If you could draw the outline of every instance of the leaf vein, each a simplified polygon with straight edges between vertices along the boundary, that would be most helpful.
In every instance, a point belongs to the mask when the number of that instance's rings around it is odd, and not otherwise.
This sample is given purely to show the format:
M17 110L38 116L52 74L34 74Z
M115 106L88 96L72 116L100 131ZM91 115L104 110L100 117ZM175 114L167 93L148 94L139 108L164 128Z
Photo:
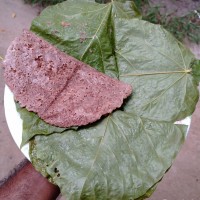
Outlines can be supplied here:
M164 74L168 74L183 73L190 73L191 71L191 69L187 70L181 71L170 71L156 72L145 73L141 73L135 74L137 73L133 74L125 74L119 76L121 77L136 76L140 76L151 75Z
M143 107L143 108L150 104L151 106L151 102L152 103L161 97L173 86L185 76L185 74L182 76L170 85L168 86L170 87L168 87L159 95L154 98L150 101L141 107Z
M108 122L110 118L110 114L107 118L107 119L104 132L103 136L101 138L98 148L93 161L91 166L85 178L85 181L82 187L82 189L80 193L79 199L81 199L81 196L83 192L84 187L86 183L87 179L89 176L92 170L99 155L100 149L101 146L105 137L108 126Z
M100 24L92 38L88 45L84 51L80 58L80 60L83 60L83 58L86 53L90 47L93 42L94 42L96 37L97 37L98 32L99 32L101 27L104 23L106 19L106 18L108 15L110 11L110 10L109 8L105 15ZM111 6L111 4L109 4L103 8L108 8L106 7Z

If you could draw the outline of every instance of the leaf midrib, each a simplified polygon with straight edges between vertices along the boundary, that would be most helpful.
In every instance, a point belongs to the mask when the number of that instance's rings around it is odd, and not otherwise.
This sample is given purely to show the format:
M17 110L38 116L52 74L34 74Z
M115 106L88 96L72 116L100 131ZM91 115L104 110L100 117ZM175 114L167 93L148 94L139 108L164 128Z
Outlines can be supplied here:
M80 192L79 200L80 199L81 199L82 194L84 190L83 190L87 180L96 162L99 155L100 150L102 145L107 131L108 125L108 123L110 119L110 114L107 118L107 119L104 132L102 137L101 138L98 148L93 161L91 166L89 170L88 171L87 175L86 175L84 183Z
M143 108L150 104L159 99L173 86L178 82L184 78L186 74L185 74L179 78L170 85L159 95L154 98L153 99L142 106Z
M168 71L156 72L142 73L134 73L136 74L132 73L134 74L129 73L131 74L125 74L119 76L121 77L136 76L141 76L152 75L167 74L172 74L181 73L186 74L191 72L193 70L189 69L187 70L173 71Z
M111 4L108 4L108 5L103 8L105 8L110 7L105 14L105 15L102 20L96 31L92 37L92 38L88 45L85 49L83 53L80 57L81 62L82 61L84 56L87 52L90 47L95 40L95 39L99 37L97 36L98 32L101 30L102 24L103 26L105 19L106 21L106 16L107 18L109 11L110 13L111 8Z

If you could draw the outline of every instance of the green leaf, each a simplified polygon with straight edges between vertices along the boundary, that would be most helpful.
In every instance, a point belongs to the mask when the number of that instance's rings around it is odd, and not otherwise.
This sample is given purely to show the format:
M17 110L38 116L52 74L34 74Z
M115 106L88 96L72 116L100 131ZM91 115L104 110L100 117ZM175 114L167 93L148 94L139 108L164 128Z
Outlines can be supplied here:
M69 130L61 134L54 134L47 136L37 136L35 139L35 157L40 160L44 160L46 165L46 172L51 176L53 180L60 188L62 193L68 200L75 199L136 199L143 195L156 183L160 180L167 169L171 166L172 162L179 150L180 145L183 143L187 126L181 125L175 125L165 122L158 122L149 120L130 114L120 111L116 111L102 121L88 127L82 128L78 131ZM37 163L32 163L37 166Z
M20 116L23 121L23 127L22 140L21 147L25 145L30 139L36 135L48 135L54 133L60 133L67 129L65 128L63 128L52 126L48 124L41 119L39 117L36 113L32 112L30 112L26 109L25 108L21 108L17 102L16 105L17 110L20 114Z
M29 146L29 150L30 148L29 152L31 152L30 154L31 162L34 163L34 166L37 171L38 171L52 183L54 183L52 179L49 175L46 170L46 166L47 168L48 166L45 162L44 160L41 160L37 158L37 154L35 146L36 146L35 141L33 138L31 141L30 139Z
M154 185L142 196L136 199L137 200L143 200L149 198L153 193L156 189L157 184Z
M117 19L115 21L115 33L116 55L119 72L119 79L127 83L132 84L134 92L124 108L128 112L133 112L146 118L163 121L168 121L175 122L176 120L180 120L193 113L198 99L198 93L197 84L192 74L190 66L194 59L194 55L169 33L160 26L149 23L145 21L134 19L131 20Z
M49 7L44 10L39 17L36 18L32 23L31 30L35 32L56 46L63 51L84 62L96 68L96 69L113 77L118 77L116 69L116 64L115 57L113 53L111 22L111 11L117 16L129 18L136 17L140 17L139 13L134 11L135 9L133 2L120 3L122 2L115 2L107 4L98 4L94 2L82 1L74 1L70 0L58 5ZM63 27L63 23L67 23L67 25Z
M49 7L44 10L39 17L36 18L32 23L31 30L35 32L56 46L63 51L69 54L78 59L83 61L99 70L100 71L109 74L110 76L117 77L117 73L115 69L116 65L111 43L110 38L110 16L112 4L98 4L93 2L81 1L67 1L63 3L56 6ZM62 26L63 22L68 24L68 26Z
M139 11L136 6L135 7L134 1L116 0L118 1L113 1L112 4L112 12L115 18L117 17L118 19L119 17L122 18L128 19L135 18L139 18L141 19L142 17Z
M200 81L200 60L195 60L192 64L192 73L195 78L198 84Z

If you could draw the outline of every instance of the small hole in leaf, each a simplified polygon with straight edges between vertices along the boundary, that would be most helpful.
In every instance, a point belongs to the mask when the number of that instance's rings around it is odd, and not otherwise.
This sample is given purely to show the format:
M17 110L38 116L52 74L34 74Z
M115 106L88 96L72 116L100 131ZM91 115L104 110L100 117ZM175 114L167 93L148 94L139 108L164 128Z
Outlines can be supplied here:
M57 173L60 171L56 168L54 168L54 172Z

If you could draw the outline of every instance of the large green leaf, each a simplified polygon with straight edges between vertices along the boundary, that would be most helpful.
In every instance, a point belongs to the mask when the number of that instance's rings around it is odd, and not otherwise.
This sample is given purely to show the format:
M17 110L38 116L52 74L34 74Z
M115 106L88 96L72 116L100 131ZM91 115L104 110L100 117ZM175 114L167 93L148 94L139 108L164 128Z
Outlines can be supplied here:
M46 171L52 178L53 180L61 189L62 195L63 193L68 200L75 199L135 199L145 194L154 184L160 180L165 172L171 165L179 149L184 140L184 134L186 130L186 126L180 125L175 125L165 122L158 122L149 120L130 114L121 111L117 111L98 123L85 128L82 128L78 131L69 130L61 134L53 134L49 136L37 136L35 139L35 158L45 161ZM38 170L42 171L43 167ZM37 163L32 163L37 166Z
M134 112L141 116L151 119L163 121L174 121L185 118L187 116L192 114L198 100L198 94L197 83L192 74L191 63L193 62L194 58L193 54L179 42L169 33L160 26L149 23L145 21L134 19L131 20L117 19L115 21L115 33L116 55L119 72L119 78L123 81L132 84L134 92L124 108L128 112Z

